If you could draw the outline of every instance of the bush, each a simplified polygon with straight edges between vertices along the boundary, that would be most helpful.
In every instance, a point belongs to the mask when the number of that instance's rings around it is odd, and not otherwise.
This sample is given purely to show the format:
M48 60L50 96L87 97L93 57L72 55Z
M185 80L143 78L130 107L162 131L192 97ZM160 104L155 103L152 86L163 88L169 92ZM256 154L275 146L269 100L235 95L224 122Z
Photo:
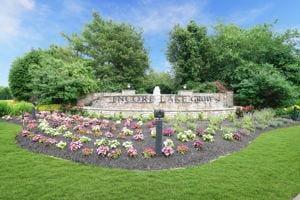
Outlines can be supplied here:
M10 108L7 102L5 101L0 101L0 117L4 116L9 114L10 110Z
M279 72L275 71L273 67L269 65L259 66L254 65L252 69L246 69L247 75L243 75L240 68L238 73L237 71L235 75L240 77L240 82L233 86L235 90L235 102L240 105L252 105L256 107L276 107L281 106L286 104L286 102L294 98L295 93L294 88Z
M22 101L23 102L18 102L10 104L9 103L10 109L9 115L18 116L25 112L29 112L29 114L32 110L33 106L31 103L29 103Z
M38 111L60 111L62 108L63 107L59 104L42 104L37 106Z

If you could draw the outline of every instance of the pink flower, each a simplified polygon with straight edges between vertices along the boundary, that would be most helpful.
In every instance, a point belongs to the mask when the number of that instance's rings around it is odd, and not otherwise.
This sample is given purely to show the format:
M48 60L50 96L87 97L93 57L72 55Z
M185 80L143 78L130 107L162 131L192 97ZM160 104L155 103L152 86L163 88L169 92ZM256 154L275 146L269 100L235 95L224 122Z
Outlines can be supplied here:
M127 149L127 155L130 157L136 157L137 155L137 150L133 147L131 147Z
M184 145L178 145L176 149L178 153L179 152L180 154L184 154L189 150L188 146Z
M36 126L36 124L34 123L29 123L27 126L28 129L34 129Z
M199 150L203 148L204 144L204 142L200 140L196 140L198 141L195 141L193 145L195 149Z
M238 131L233 134L233 138L236 140L241 140L242 139L241 135L239 131Z
M113 133L109 132L106 132L105 135L107 138L111 138L114 137Z
M164 129L162 134L165 136L171 136L176 132L171 128L167 128L165 129Z
M31 133L27 130L22 130L21 135L22 137L26 137Z
M144 140L144 135L142 134L135 134L133 137L133 139L137 141L141 141Z
M196 136L197 134L200 138L201 137L207 133L202 129L200 128L196 131Z
M34 136L33 135L32 140L33 142L37 142L44 137L45 136L43 136L39 134L38 134Z
M69 144L69 148L71 151L75 151L80 149L83 145L80 141L74 141L76 142L72 142Z
M131 123L131 120L130 119L126 119L124 123L124 126L129 127Z
M97 148L96 153L97 151L97 155L104 157L108 155L109 151L109 147L107 146L101 145L101 146Z
M174 154L174 152L175 152L173 148L168 146L166 146L162 149L162 153L167 157L169 157L169 156Z
M145 158L150 158L156 156L156 153L153 148L149 147L145 149L143 153Z

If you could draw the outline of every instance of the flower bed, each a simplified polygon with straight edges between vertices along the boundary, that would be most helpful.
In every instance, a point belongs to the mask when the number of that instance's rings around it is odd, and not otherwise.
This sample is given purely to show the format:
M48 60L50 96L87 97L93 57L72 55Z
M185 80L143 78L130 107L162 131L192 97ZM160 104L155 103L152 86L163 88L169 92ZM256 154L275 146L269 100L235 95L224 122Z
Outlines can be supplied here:
M270 117L266 120L258 115L261 113L255 113L244 117L240 119L230 116L230 120L223 118L215 118L193 122L194 130L189 130L191 126L175 119L166 121L169 123L164 123L163 141L162 156L157 156L155 150L155 122L151 121L139 121L135 119L128 118L121 120L113 120L92 118L55 112L51 113L47 112L42 112L37 114L37 120L32 120L29 115L25 115L24 122L24 129L16 138L19 145L33 151L55 156L80 162L112 167L132 169L158 169L180 167L188 166L209 161L223 155L243 148L261 132L272 125L283 126L293 122L289 120ZM21 117L13 118L7 116L3 119L10 120L21 123ZM266 116L266 113L261 114Z

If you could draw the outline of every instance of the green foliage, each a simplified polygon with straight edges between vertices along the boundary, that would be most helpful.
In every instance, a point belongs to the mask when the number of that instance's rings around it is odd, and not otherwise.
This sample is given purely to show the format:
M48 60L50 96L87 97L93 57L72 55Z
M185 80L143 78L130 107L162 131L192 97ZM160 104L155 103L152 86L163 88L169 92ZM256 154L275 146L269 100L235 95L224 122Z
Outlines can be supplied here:
M10 107L10 111L9 115L18 116L19 116L23 113L26 112L31 113L33 106L32 104L27 102L21 101L22 102L18 102L10 104L9 103Z
M257 107L275 107L285 105L291 105L295 103L293 99L300 97L300 86L299 82L300 78L300 52L297 47L298 41L300 34L297 30L288 30L282 33L275 33L272 29L272 24L266 24L258 25L246 29L233 24L217 24L214 28L213 34L206 35L206 28L198 25L191 21L186 27L175 26L170 34L169 44L167 54L175 75L175 81L179 84L187 84L188 88L200 92L214 92L216 88L211 83L212 81L219 80L225 83L229 88L234 90L236 103L243 105L247 105L251 104Z
M37 106L38 111L58 111L62 109L62 106L59 104L41 104Z
M98 82L98 90L103 91L118 91L126 87L129 82L134 88L138 89L142 84L146 71L149 67L148 56L143 44L142 33L130 25L122 23L116 23L110 20L105 20L97 13L93 13L93 18L90 23L86 24L81 34L74 34L70 36L63 35L67 38L75 52L83 59L88 60L89 64L91 64Z
M170 38L168 46L167 55L168 59L172 65L175 73L176 84L181 85L185 84L189 81L201 83L200 82L207 80L208 73L209 73L211 53L211 44L209 39L207 35L207 31L206 27L201 26L197 25L193 20L185 27L181 27L177 24L170 33Z
M251 132L254 132L255 130L255 126L253 118L254 117L250 114L245 114L241 120L240 128L246 129L247 130Z
M0 101L0 117L7 115L10 113L10 108L7 102L5 101Z
M197 82L189 81L186 83L187 89L190 89L194 91L192 92L199 93L203 93L207 92L214 93L218 92L218 91L214 83L212 82L203 82L205 83Z
M33 89L31 85L32 81L32 74L28 70L32 67L39 67L42 57L43 52L40 50L31 50L30 52L26 54L22 57L16 59L12 64L9 74L9 86L11 90L12 95L18 100L22 100L27 101L31 99L33 95L32 92Z
M19 102L9 101L0 101L0 117L6 115L16 116L20 116L22 113L26 112L31 113L33 106L31 103L28 103L23 101Z
M144 90L140 92L154 93L153 92L153 90L155 86L159 86L160 90L162 94L168 94L175 93L175 89L174 86L175 84L173 79L169 73L163 72L155 72L151 70L146 76L141 89Z
M12 98L11 92L9 88L10 87L4 87L0 86L0 100L11 100Z
M250 66L246 68L239 68L236 72L236 76L239 77L239 83L233 86L236 92L235 99L235 103L242 105L253 105L256 107L275 107L285 105L286 101L294 97L295 94L293 86L277 71L273 67L269 65L264 65L262 69L261 66L253 65L251 69Z
M115 113L109 116L108 118L112 120L116 121L124 119L123 113L121 112L117 113Z
M203 112L199 112L197 115L197 119L200 121L204 119L204 113Z
M276 113L275 112L273 109L262 109L264 110L256 111L254 112L253 116L255 121L259 127L263 129L267 128L272 120L273 120Z
M48 54L42 56L39 67L34 67L30 68L30 74L32 74L32 81L30 85L33 95L37 97L41 103L56 103L60 104L67 103L72 103L76 102L78 98L95 90L96 84L90 68L87 63L81 60L77 59L70 62L65 62L64 60L56 58Z

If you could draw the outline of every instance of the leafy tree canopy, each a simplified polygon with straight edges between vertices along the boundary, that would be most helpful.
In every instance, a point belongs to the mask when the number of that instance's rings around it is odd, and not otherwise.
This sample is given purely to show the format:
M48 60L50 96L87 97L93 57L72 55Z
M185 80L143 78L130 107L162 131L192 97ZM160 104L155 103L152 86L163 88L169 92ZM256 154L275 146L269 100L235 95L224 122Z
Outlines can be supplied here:
M93 13L93 18L91 22L85 25L83 31L79 34L74 34L70 36L64 35L68 40L75 51L77 55L81 56L81 58L87 60L93 68L96 77L99 83L99 87L98 90L103 91L117 91L126 87L129 82L134 88L139 88L145 76L146 71L149 67L148 55L143 43L142 33L130 25L122 23L116 23L110 20L105 20L97 13Z

